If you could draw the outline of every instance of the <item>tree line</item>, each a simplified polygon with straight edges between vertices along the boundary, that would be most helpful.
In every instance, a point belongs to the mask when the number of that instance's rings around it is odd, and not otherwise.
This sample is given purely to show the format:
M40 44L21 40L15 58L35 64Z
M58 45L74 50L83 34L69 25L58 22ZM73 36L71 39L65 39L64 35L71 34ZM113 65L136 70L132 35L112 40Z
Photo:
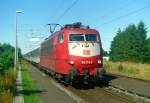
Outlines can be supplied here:
M15 51L14 47L9 44L5 43L3 44L0 43L0 74L4 72L4 71L14 67L14 51Z
M126 61L137 62L146 63L150 63L150 38L147 38L147 32L148 32L146 27L144 23L145 22L140 21L137 25L133 24L130 25L126 27L126 28L122 30L119 28L116 35L111 43L110 50L110 55L109 53L110 59L110 60L115 62L116 61Z
M2 73L6 70L11 69L9 68L14 68L14 60L15 48L9 44L5 43L1 44L3 43L0 43L0 75ZM18 55L20 59L21 57L21 50L22 49L18 48Z
M5 44L1 44L0 42L0 103L12 103L13 100L13 96L15 92L16 84L16 73L13 71L14 70L9 68L13 68L14 64L14 47L13 47L9 44L3 43Z

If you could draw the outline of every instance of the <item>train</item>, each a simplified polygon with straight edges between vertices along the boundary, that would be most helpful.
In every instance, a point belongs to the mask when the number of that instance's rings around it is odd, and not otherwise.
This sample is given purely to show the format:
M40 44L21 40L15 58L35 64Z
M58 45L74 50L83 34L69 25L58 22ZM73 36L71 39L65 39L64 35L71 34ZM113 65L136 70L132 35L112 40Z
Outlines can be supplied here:
M79 23L68 24L64 25L61 29L57 31L52 34L41 43L40 48L35 49L35 50L30 52L25 55L25 58L31 61L38 63L42 66L44 70L51 74L54 77L67 83L80 82L86 81L87 82L94 82L100 80L103 76L105 72L105 70L103 67L103 54L102 45L99 32L98 31L94 29L90 29L90 27L88 26L82 25L82 23L77 22Z

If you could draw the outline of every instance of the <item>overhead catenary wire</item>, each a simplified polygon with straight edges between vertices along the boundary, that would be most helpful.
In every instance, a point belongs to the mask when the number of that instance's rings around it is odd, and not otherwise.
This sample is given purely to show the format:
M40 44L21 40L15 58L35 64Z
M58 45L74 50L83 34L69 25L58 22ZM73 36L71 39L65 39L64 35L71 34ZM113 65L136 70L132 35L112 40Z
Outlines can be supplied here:
M105 22L98 26L96 28L106 25L118 20L129 16L137 13L145 9L150 7L150 3L149 5L147 5L143 7L133 11L126 14L113 19L109 21Z
M61 7L65 2L66 1L62 0L54 10L54 12L56 12L60 9L58 8L62 8ZM42 34L48 34L49 32L49 30L45 30L45 33ZM44 24L43 27L46 28L47 26L47 24ZM54 15L50 18L54 18L55 16ZM38 29L43 29L41 27ZM44 36L43 35L43 37L44 37Z
M50 29L52 29L52 24L54 26L52 31L50 30L51 33L53 33L58 25L61 26L58 22L60 22L60 21L65 15L66 14L68 13L79 0L75 0L70 6L69 4L69 8L68 6L63 13L57 18L59 19L56 19L56 21L54 23L46 24L50 26ZM59 3L61 4L56 8L58 11L59 6L64 2Z
M62 4L63 6L65 2L66 1L62 0L59 4L54 11L57 11L55 12L59 11L59 10L62 6Z
M110 16L111 14L115 14L114 13L126 8L128 7L127 6L130 4L126 4L125 3L126 7L123 6L120 7L114 10L111 9L108 13L101 16L100 17L100 18L104 18Z
M56 21L57 22L58 22L68 13L79 0L75 0L70 6L66 8L64 12L60 15Z
M64 12L60 15L56 21L56 23L57 23L68 13L79 0L75 0L70 6L66 8ZM63 1L62 1L55 10L55 11L59 10L60 6L65 2ZM44 25L44 27L46 26L48 25ZM44 36L43 35L43 37L44 37Z
M57 11L57 14L59 10L60 12L60 8L62 7L62 4L63 6L65 2L66 1L62 0L56 7L53 11L55 13L56 13ZM55 14L54 15L51 16L52 19L55 20L55 15L56 16ZM53 18L54 18L54 19L53 19Z

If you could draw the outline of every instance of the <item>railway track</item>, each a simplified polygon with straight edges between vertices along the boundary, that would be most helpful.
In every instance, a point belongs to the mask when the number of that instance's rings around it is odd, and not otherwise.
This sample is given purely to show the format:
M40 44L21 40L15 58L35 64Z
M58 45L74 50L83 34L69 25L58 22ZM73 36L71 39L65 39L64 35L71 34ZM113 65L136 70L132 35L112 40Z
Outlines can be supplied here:
M82 88L82 86L77 86L81 88L73 87L69 87L69 90L74 92L78 94L76 95L81 95L79 96L82 97L86 100L91 102L88 103L150 103L150 99L134 93L135 92L128 91L121 88L121 89L116 87L110 86L112 85L108 85L106 84L105 86L105 83L101 83L103 84L97 86L91 87L85 87L85 84ZM90 101L89 99L90 97ZM79 91L79 94L78 93Z
M109 90L113 90L112 91L118 92L125 95L125 96L129 96L127 97L133 100L134 101L138 101L136 100L140 101L144 101L144 103L150 103L150 95L144 95L140 93L135 91L136 90L130 90L132 89L127 90L126 88L121 88L123 87L116 86L110 83L109 86ZM143 82L145 84L150 84L150 81L137 78L127 76L116 74L108 73L105 75L109 76L113 76L110 78L126 78L130 80L135 80L136 81ZM147 93L149 91L147 88ZM142 87L143 89L146 87ZM133 83L134 85L134 82Z
M75 93L82 98L87 101L89 102L87 103L133 103L127 99L115 94L114 94L111 92L101 87L95 87L91 89L81 90L83 89L77 89L73 87L66 87L71 91L74 93Z
M105 88L109 88L108 87L104 85L98 86L93 86L82 84L80 84L72 86L65 86L61 83L58 84L60 85L64 88L65 88L70 91L74 94L78 96L84 100L87 102L85 103L133 103L133 102L126 98L114 93L108 89ZM41 67L37 64L36 63L32 63L33 65L37 67L37 69L41 70L42 69L38 67ZM57 81L53 80L56 82L59 82Z

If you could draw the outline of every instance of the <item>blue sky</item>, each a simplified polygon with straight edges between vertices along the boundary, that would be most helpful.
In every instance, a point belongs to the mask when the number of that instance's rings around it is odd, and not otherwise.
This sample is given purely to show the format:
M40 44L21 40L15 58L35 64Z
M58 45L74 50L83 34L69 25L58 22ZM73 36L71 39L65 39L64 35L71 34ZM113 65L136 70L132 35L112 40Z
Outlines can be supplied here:
M74 6L58 21L57 22L58 19L64 12L75 0L0 0L0 42L3 43L5 42L14 45L15 43L15 11L21 9L22 13L18 15L18 32L19 46L22 50L23 54L35 48L40 44L36 42L33 43L30 41L31 37L40 37L41 39L42 40L50 35L48 26L45 24L52 23L58 23L62 25L69 23L77 22L79 21L84 23L82 24L90 25L92 29L93 28L96 29L100 32L103 46L104 50L110 51L109 50L111 41L112 41L118 29L119 28L123 29L130 24L136 24L141 20L146 23L147 30L150 31L150 6L136 13L132 14L130 14L130 13L148 5L150 5L150 0L78 0ZM148 37L150 37L150 33L148 32ZM119 17L123 17L119 19L115 19ZM110 21L115 20L112 22Z

